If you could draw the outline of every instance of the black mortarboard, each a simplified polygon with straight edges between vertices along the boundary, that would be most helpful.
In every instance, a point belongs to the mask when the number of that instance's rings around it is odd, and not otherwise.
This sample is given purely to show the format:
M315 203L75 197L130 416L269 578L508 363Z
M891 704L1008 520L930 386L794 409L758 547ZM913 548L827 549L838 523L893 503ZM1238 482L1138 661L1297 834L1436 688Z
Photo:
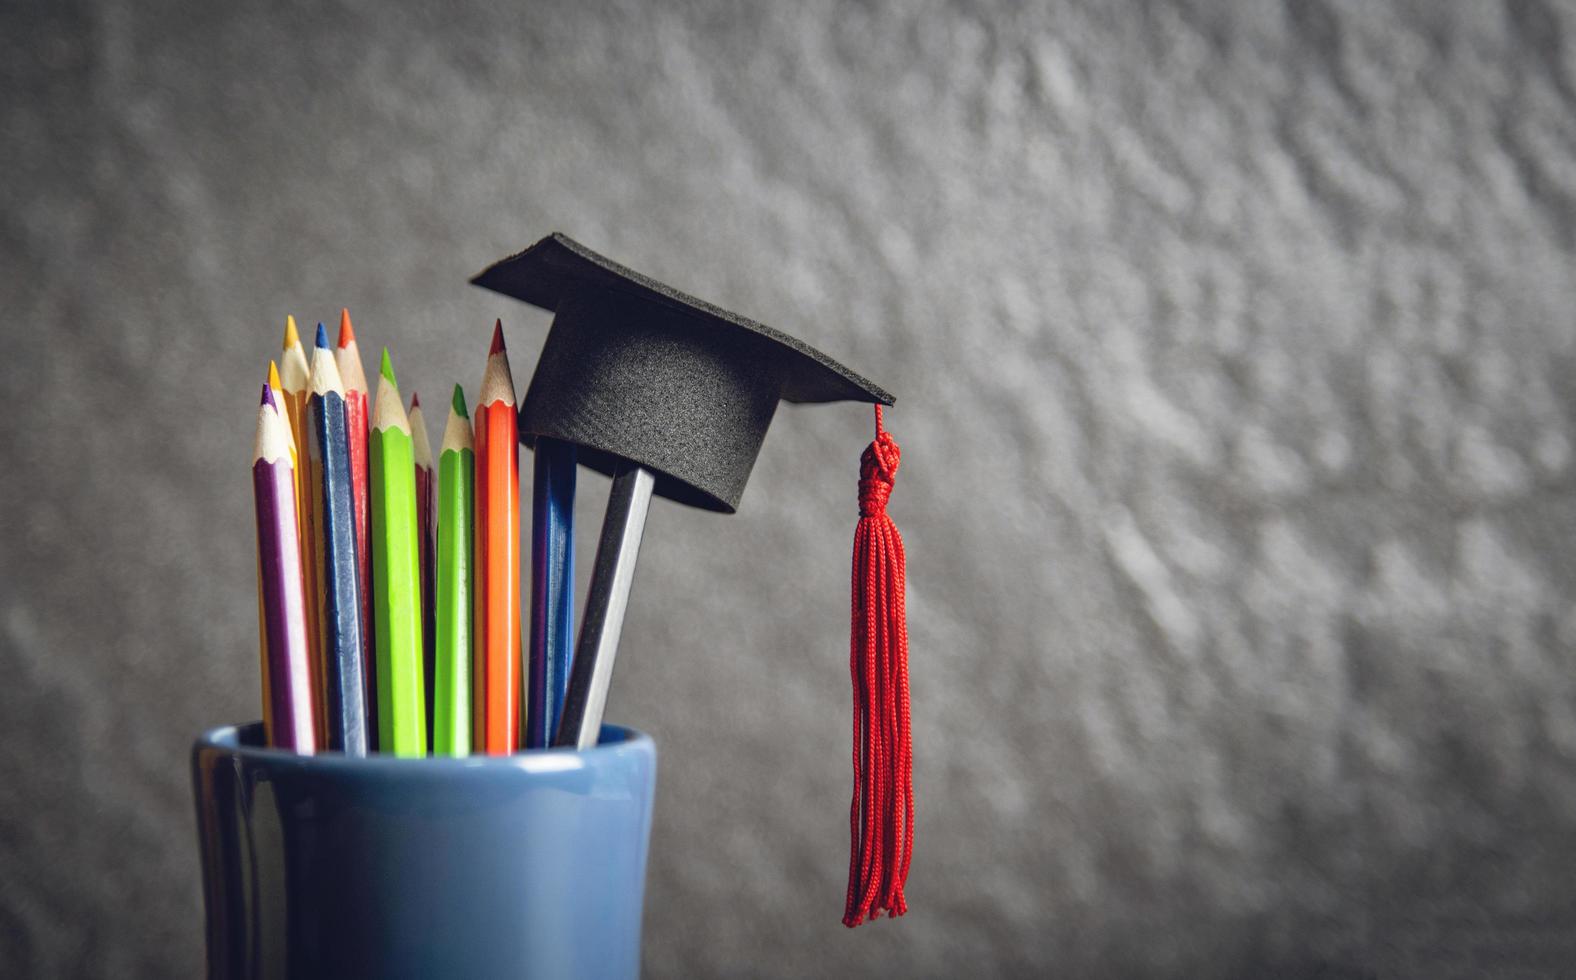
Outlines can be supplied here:
M614 262L560 234L553 234L478 274L471 282L554 312L553 324L519 412L521 439L530 444L539 435L578 445L580 461L605 473L614 474L621 459L634 461L656 474L655 493L686 504L729 513L736 510L778 401L805 402L860 401L891 405L894 398L878 386L806 344L772 328L704 302Z

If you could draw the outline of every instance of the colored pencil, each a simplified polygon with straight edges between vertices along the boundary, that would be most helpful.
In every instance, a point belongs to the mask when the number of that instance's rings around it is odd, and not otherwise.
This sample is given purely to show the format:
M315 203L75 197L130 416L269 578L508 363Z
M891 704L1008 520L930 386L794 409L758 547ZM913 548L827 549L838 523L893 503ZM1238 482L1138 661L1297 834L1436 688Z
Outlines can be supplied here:
M366 704L362 658L361 600L345 391L323 325L319 323L313 355L308 413L315 537L313 550L321 588L317 597L321 673L318 679L325 692L324 748L361 756L368 752Z
M377 652L377 689L380 751L401 756L422 756L426 748L419 562L412 439L409 422L401 401L389 354L384 349L369 441L369 461L374 605Z
M315 599L319 591L315 562L312 551L315 531L311 524L314 514L311 491L312 481L311 463L305 449L308 443L307 400L309 394L310 368L300 341L293 316L287 316L280 373L285 402L281 414L288 419L296 452L296 511L304 593L307 597L308 650L315 678L323 676L318 643L317 603ZM319 725L318 743L325 742L326 703L321 685L314 687L314 715Z
M473 550L474 542L473 507L475 459L472 433L461 386L456 385L438 459L438 487L436 595L434 605L435 634L433 751L434 755L469 756L472 743L471 711Z
M368 457L367 452L370 417L369 394L358 345L347 309L342 309L335 358L346 393L346 417L351 459L352 493L355 514L356 536L362 609L363 678L368 695L367 703L369 748L375 749L377 732L375 666L376 661L372 601L371 541L369 517Z
M408 418L412 431L415 479L424 661L423 670L426 711L426 726L429 737L428 750L432 749L435 644L434 639L434 516L436 481L431 450L418 393L413 392Z
M287 426L281 417L269 386L262 389L252 466L256 520L259 578L267 656L263 689L269 702L264 711L266 740L272 746L310 755L316 747L304 589L301 574L295 510L295 484Z
M272 725L269 680L266 618L262 588L262 567L259 559L258 572L259 641L262 688L262 701L265 731L270 730ZM276 412L284 404L277 364L270 359L267 382ZM296 450L292 439L289 450L293 482L296 469ZM285 431L288 437L288 424Z
M519 744L521 624L519 569L519 502L516 399L500 322L496 322L475 414L476 489L477 594L479 626L475 642L476 653L475 684L480 690L473 703L475 747L490 755L510 754Z
M558 727L573 651L574 550L573 517L576 477L576 453L574 444L538 437L534 451L532 526L532 569L529 654L527 663L526 748L550 747Z

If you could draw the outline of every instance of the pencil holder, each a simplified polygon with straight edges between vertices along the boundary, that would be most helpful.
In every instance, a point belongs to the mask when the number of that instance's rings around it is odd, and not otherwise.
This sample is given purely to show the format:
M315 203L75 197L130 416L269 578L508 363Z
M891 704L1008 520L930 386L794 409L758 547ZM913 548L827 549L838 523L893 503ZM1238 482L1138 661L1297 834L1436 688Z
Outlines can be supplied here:
M505 757L425 758L302 756L262 747L262 725L209 730L195 742L192 760L206 909L208 970L211 977L519 977L635 977L639 970L640 927L657 753L650 737L628 729L603 725L598 746L584 750L542 750Z

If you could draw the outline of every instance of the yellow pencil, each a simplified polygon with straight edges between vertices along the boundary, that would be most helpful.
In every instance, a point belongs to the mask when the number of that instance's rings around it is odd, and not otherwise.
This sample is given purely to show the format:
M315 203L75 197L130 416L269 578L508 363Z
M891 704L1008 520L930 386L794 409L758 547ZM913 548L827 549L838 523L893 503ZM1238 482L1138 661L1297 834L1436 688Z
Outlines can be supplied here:
M312 544L316 539L312 493L312 465L308 454L301 450L308 444L308 400L310 393L310 369L293 316L287 316L280 373L286 411L295 448L297 515L303 589L307 598L306 609L310 677L317 679L324 676L320 659L317 598L319 594L318 577ZM327 745L327 732L324 726L327 716L326 692L321 684L313 683L313 718L319 723L318 742Z

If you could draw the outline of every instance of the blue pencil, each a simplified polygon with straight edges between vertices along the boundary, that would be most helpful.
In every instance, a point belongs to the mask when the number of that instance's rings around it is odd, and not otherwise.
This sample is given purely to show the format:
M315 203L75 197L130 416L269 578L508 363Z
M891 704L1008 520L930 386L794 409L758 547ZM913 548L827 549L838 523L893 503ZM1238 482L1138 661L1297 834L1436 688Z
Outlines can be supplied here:
M554 743L565 696L574 644L573 623L574 576L573 514L576 477L576 452L574 444L538 437L534 452L532 547L532 574L525 741L525 748L546 748Z
M362 610L345 391L323 325L319 323L313 355L308 404L309 453L312 461L312 504L318 511L314 552L321 594L317 595L321 658L319 681L325 687L325 747L351 755L368 754L367 702L362 657Z

